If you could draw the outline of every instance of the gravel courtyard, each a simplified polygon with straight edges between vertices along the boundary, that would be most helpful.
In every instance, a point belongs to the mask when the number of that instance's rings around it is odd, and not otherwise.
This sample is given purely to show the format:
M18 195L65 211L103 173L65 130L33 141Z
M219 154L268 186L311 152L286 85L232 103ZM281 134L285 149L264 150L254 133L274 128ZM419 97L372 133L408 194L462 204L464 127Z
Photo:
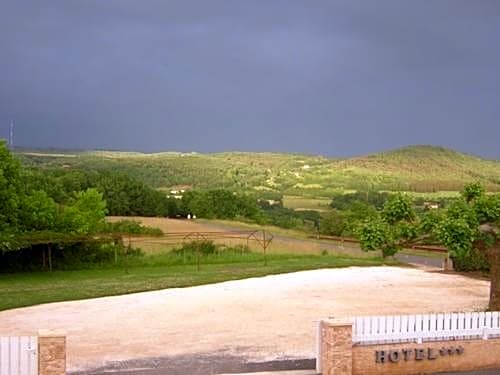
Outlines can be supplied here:
M35 334L39 328L62 329L67 330L68 370L92 369L113 361L204 353L213 353L243 356L254 361L310 358L314 357L314 344L315 322L322 317L342 317L356 315L480 310L487 306L489 285L487 281L422 269L395 267L373 267L369 268L349 267L351 268L317 270L278 275L179 289L172 289L77 301L49 304L0 312L0 335Z

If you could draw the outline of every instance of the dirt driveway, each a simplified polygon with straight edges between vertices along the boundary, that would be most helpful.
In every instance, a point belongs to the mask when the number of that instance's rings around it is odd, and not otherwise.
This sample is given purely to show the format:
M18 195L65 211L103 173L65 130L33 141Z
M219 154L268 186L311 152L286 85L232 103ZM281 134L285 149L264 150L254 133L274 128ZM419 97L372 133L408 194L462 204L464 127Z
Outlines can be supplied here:
M250 360L263 361L289 358L293 359L310 358L314 356L314 322L323 317L342 317L351 315L449 311L482 309L487 305L489 282L460 276L409 268L387 267L360 268L352 267L343 269L327 269L270 276L181 289L173 289L78 301L49 304L0 312L0 335L32 334L41 328L59 328L67 330L69 370L94 369L110 361L204 353L244 356Z

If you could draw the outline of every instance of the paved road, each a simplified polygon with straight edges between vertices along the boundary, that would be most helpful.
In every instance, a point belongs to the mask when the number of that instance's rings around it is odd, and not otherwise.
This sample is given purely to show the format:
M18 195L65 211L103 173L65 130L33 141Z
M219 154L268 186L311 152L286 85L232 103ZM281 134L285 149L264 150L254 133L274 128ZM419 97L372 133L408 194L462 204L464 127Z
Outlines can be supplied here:
M277 371L310 370L314 375L315 359L293 360L274 361L259 363L246 362L244 358L238 357L211 355L198 355L196 356L183 356L142 360L134 360L122 362L117 362L106 367L87 372L71 373L74 375L187 375L209 375L237 373L254 373L260 371ZM490 370L481 370L465 372L446 372L433 375L500 375L500 369L492 369Z
M430 267L434 267L442 269L443 262L442 258L429 257L414 255L410 255L402 253L398 253L395 257L397 260L403 263L414 264L422 265Z
M421 265L429 267L438 268L442 269L444 259L436 257L429 257L417 255L411 255L399 253L395 257L399 262L410 264ZM290 242L304 244L312 243L321 245L324 249L329 250L338 251L340 243L335 241L321 240L317 240L313 238L304 239L282 235L283 234L273 234L275 239L285 242ZM203 223L214 230L235 230L236 227L227 224L219 223L213 224L215 223ZM345 246L354 249L359 249L359 245L351 243L346 243Z
M243 357L212 354L214 355L205 354L203 355L188 355L172 357L146 359L142 360L132 360L120 362L115 362L105 367L89 371L69 373L73 375L181 375L213 375L225 373L234 373L268 371L301 370L309 370L315 368L315 359L293 360L280 360L265 362L249 362Z

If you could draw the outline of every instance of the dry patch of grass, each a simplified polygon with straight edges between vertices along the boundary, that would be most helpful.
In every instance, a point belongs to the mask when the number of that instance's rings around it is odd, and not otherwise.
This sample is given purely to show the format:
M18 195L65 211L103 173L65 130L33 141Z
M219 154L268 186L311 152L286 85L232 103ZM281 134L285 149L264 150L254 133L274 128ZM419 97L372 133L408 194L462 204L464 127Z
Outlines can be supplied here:
M309 198L298 196L285 195L283 198L283 205L287 208L298 210L313 210L317 211L322 212L330 210L329 204L331 203L331 198Z
M266 251L270 254L307 254L311 255L324 253L342 255L353 257L366 258L380 255L373 252L369 253L362 251L357 244L315 240L308 237L308 233L271 226L262 226L254 224L220 220L185 220L162 218L136 217L128 217L128 219L137 221L144 225L161 229L166 234L180 232L186 233L197 232L241 230L264 230L272 234L274 238ZM135 238L131 237L131 245L142 249L145 253L154 254L180 247L183 241L177 238L173 240L167 237L161 238ZM255 252L264 252L260 242L250 239L226 239L214 239L215 243L228 246L245 245ZM124 219L123 217L111 217L107 219L113 221ZM186 237L186 242L193 240Z

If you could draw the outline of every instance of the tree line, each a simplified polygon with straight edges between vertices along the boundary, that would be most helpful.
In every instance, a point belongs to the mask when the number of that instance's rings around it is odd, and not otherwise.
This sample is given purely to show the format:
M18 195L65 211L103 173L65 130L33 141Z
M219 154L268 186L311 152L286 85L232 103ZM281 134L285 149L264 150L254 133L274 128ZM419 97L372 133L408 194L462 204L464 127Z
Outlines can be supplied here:
M124 250L119 233L123 231L137 233L159 234L143 227L136 223L108 223L104 220L108 210L104 192L99 190L104 185L94 186L82 174L80 179L73 180L63 177L59 179L50 174L22 167L17 159L13 157L4 142L0 142L0 271L8 271L28 269L35 269L40 266L52 268L53 262L59 262L62 266L72 263L99 262L111 258L119 250Z

